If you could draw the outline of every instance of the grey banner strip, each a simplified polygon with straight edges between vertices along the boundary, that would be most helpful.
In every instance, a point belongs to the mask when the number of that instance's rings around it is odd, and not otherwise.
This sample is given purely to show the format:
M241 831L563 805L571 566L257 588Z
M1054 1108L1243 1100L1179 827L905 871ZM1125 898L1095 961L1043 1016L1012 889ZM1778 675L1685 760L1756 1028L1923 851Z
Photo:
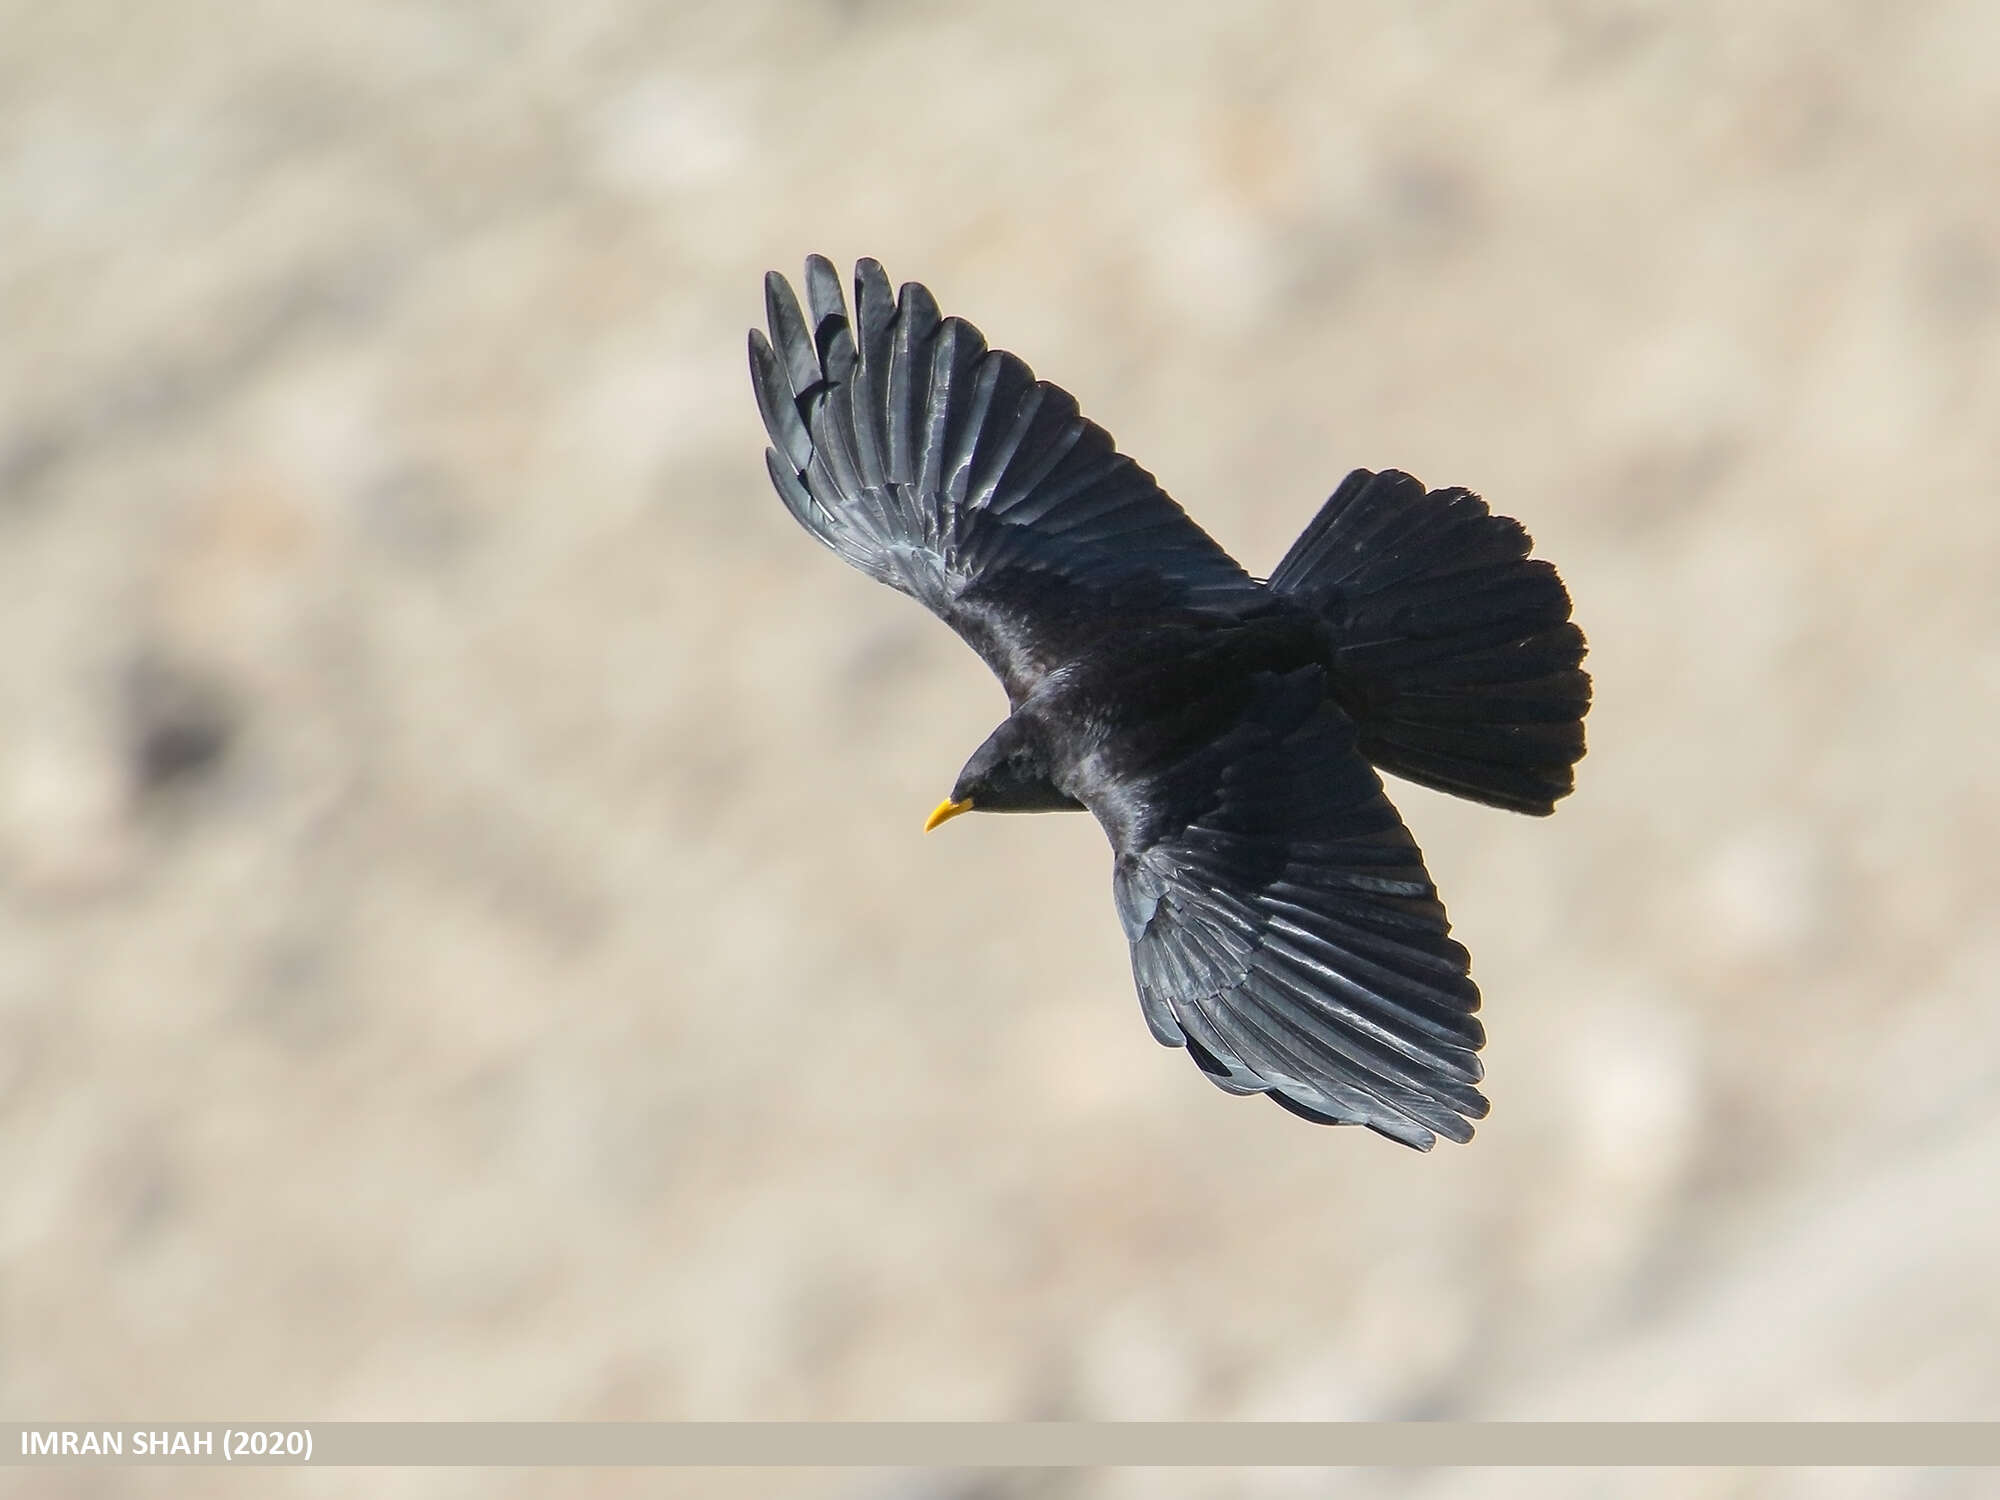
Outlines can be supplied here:
M0 1424L0 1464L80 1466L154 1464L365 1466L506 1466L1117 1467L1148 1466L2000 1466L2000 1423L990 1423L918 1422L842 1423L304 1423Z

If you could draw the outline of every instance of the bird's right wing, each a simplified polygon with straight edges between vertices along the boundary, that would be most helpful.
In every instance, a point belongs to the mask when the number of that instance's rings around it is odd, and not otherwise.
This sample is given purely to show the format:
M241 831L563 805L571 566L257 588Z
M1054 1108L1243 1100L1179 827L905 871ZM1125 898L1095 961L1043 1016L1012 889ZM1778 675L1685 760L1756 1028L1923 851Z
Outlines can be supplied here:
M1074 399L1004 351L989 350L976 328L956 317L942 317L928 290L912 282L894 299L880 264L864 259L856 268L856 318L851 322L832 264L814 255L805 265L810 326L790 285L774 272L765 279L770 337L750 332L752 380L771 441L767 467L781 499L809 531L858 569L918 599L953 627L993 669L1017 705L1052 668L1074 657L1104 628L1126 614L1156 619L1175 611L1235 613L1261 602L1263 590L1097 427L1080 416Z
M1464 1142L1489 1106L1479 1091L1479 996L1417 847L1355 743L1354 725L1324 694L1320 669L1310 667L1287 677L1264 677L1236 727L1178 765L1117 794L1137 815L1105 817L1117 854L1113 889L1147 1022L1160 1043L1186 1047L1217 1086L1234 1093L1265 1092L1288 1110L1322 1123L1359 1123L1420 1150L1439 1135Z

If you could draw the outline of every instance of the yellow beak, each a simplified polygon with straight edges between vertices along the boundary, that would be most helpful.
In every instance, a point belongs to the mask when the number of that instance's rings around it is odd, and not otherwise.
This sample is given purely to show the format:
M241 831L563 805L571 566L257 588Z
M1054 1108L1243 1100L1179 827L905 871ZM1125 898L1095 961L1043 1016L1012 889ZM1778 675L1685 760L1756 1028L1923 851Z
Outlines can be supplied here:
M947 821L973 809L973 800L953 801L948 799L943 802L931 813L924 826L924 832L928 833Z

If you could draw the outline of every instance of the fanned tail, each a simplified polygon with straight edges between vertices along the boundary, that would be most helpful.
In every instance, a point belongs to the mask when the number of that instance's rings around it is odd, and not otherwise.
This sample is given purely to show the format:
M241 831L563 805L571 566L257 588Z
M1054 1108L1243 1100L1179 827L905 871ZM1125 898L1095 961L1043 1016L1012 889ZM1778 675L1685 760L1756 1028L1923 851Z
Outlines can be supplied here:
M1344 480L1272 573L1269 586L1314 610L1327 624L1335 641L1336 695L1359 726L1358 746L1375 766L1420 784L1506 809L1544 816L1574 787L1574 766L1586 750L1582 722L1591 698L1583 634L1570 620L1571 601L1553 565L1529 556L1532 540L1516 520L1492 514L1481 497L1459 487L1430 491L1407 473L1356 470Z

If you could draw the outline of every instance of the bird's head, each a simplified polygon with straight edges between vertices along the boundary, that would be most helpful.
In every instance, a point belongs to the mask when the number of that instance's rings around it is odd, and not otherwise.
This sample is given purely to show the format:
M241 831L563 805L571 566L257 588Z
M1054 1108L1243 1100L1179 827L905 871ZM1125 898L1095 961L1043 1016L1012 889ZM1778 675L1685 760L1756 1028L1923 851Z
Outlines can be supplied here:
M925 826L926 833L963 812L1037 812L1081 809L1082 804L1057 789L1051 778L1051 765L1039 735L1032 724L1015 715L1002 723L967 761L948 798L933 811Z

